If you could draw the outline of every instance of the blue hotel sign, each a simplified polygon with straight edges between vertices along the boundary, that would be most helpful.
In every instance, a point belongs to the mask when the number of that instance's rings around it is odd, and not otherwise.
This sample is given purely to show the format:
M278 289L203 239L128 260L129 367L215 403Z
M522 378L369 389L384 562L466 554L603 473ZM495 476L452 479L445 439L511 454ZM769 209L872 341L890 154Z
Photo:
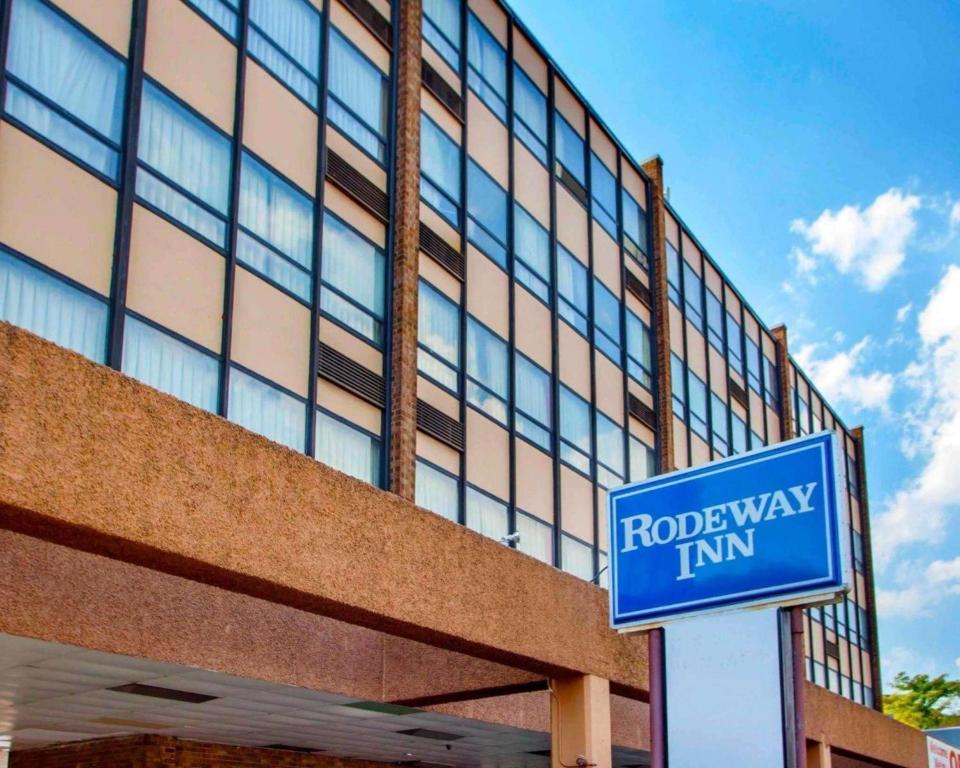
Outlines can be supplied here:
M762 604L813 602L831 599L846 588L846 559L840 537L842 472L836 435L823 432L688 470L667 474L612 490L608 495L610 543L610 624L618 630L655 626L679 617Z

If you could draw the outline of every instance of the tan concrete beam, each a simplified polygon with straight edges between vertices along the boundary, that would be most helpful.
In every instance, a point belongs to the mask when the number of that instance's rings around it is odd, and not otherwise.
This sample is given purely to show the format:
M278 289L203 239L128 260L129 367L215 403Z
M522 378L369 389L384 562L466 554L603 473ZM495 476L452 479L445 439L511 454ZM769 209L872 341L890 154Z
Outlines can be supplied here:
M612 768L611 720L609 682L593 675L582 675L551 680L551 768L569 768L573 766L595 766L599 768Z
M605 591L354 479L7 324L0 324L0 527L281 604L547 676L586 672L611 680L619 693L643 696L647 683L646 640L619 635L609 629Z

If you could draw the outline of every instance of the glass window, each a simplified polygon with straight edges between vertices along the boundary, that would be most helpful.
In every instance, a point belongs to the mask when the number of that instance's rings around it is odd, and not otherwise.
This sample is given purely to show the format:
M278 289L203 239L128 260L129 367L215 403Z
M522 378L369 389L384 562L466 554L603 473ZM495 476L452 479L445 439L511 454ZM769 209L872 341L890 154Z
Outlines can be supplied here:
M863 574L865 571L864 551L863 538L861 533L853 529L853 564L856 571Z
M514 133L542 163L547 164L547 107L546 98L541 91L519 66L514 64Z
M597 410L596 417L598 470L597 481L602 486L608 488L622 484L624 473L624 448L623 429L612 420Z
M591 181L592 215L615 240L617 239L617 184L615 176L608 170L606 166L595 154L591 152Z
M157 389L205 410L216 413L218 409L220 373L220 363L217 358L162 331L128 314L125 320L123 339L122 364L123 372Z
M806 401L797 394L796 424L796 429L798 437L810 433L809 409Z
M764 396L766 404L778 411L779 408L779 384L777 366L775 362L764 356L763 358L764 370Z
M239 0L186 0L186 2L208 19L231 38L236 40L237 34L237 26L239 6Z
M327 211L324 217L321 276L323 286L320 310L376 344L382 343L385 283L385 257L381 250Z
M556 158L563 166L581 185L585 184L585 162L584 141L571 125L557 111L555 115L556 147Z
M566 534L562 534L561 541L561 549L562 569L586 581L592 581L594 577L593 556L592 547Z
M748 336L745 337L746 348L747 376L749 387L759 394L762 394L761 385L761 372L760 351L758 346L755 341Z
M747 452L747 429L745 421L736 414L731 412L731 446L734 454L740 454Z
M728 361L731 368L742 375L743 373L742 344L742 334L740 325L734 317L728 312L726 317L727 335L727 351Z
M706 384L688 369L688 402L690 418L690 425L694 432L704 439L708 440L707 423L707 407Z
M526 437L549 452L552 426L552 406L551 383L549 374L517 351L515 359L516 415L516 431Z
M144 82L140 119L138 152L139 166L136 178L136 193L143 200L181 223L220 248L226 248L226 219L229 209L231 166L231 141L150 82Z
M67 152L88 167L114 180L118 179L125 90L125 65L123 60L40 0L15 0L12 6L6 67L8 79L4 108L7 114Z
M654 450L643 443L631 434L629 442L629 481L634 482L652 477L656 473L655 455Z
M306 438L306 417L307 407L304 401L232 366L229 384L228 419L267 438L299 452L304 451Z
M238 221L237 260L308 303L312 300L313 220L313 203L309 198L245 152L242 158Z
M851 495L856 499L860 499L860 491L858 470L855 458L848 453L846 455L846 471L848 488Z
M709 342L718 352L723 353L723 309L720 301L712 291L708 289L706 291L706 303L707 333Z
M508 380L507 343L472 317L468 317L467 334L467 401L505 425L507 418Z
M763 437L759 434L755 432L751 432L751 449L755 450L761 447L765 446L766 443Z
M514 246L516 259L515 264L515 273L516 279L544 302L549 302L550 294L550 243L549 234L545 228L519 205L515 204L514 208L515 216Z
M647 217L646 212L624 188L621 194L623 223L623 247L645 270L649 265L646 253L647 249Z
M471 11L468 23L468 85L501 121L506 121L506 51L475 15Z
M468 213L467 236L472 243L502 268L506 269L507 203L507 193L472 159L468 159Z
M711 394L711 421L712 443L714 450L721 456L727 456L729 453L729 443L727 417L727 408L725 402L715 394Z
M620 303L617 298L598 278L594 278L594 316L596 333L595 338L596 347L613 360L616 364L620 366L620 349L621 345L620 322Z
M461 27L460 4L457 0L423 0L423 37L447 62L455 71L459 72L460 64L460 31Z
M318 410L317 417L316 458L334 468L373 485L380 485L380 440L368 433L326 413Z
M652 343L650 329L635 315L630 311L626 310L627 351L628 355L627 365L629 374L637 381L645 387L649 389L652 383Z
M586 474L590 473L591 441L592 434L591 430L590 405L566 386L560 385L560 436L561 440L560 451L561 459L568 464Z
M458 376L460 353L460 309L455 303L427 283L421 280L419 284L418 303L418 370L452 391L459 392L459 380Z
M421 176L420 193L422 198L435 209L455 227L459 227L460 192L460 147L425 114L421 112Z
M668 239L666 244L668 287L668 297L676 306L681 307L680 296L680 285L681 259L679 253Z
M466 490L466 525L476 531L495 540L501 540L509 534L507 505L495 498L469 486Z
M559 305L559 314L584 336L588 334L588 322L586 313L588 306L588 288L587 269L580 261L565 248L558 244L558 289L560 298Z
M318 103L318 82L320 65L321 14L306 0L249 0L249 21L248 52L291 90L315 109Z
M684 381L686 377L686 368L682 360L675 354L671 354L671 378L672 400L672 408L674 415L681 419L685 419L685 400Z
M701 281L699 276L685 260L683 264L684 274L684 303L686 318L702 333L704 320L702 306L702 298Z
M73 287L65 281L0 249L0 319L19 326L62 346L75 351L97 362L105 362L108 317L108 307L106 301Z
M454 522L458 521L459 496L457 478L418 459L416 463L415 498L416 504Z
M330 29L330 40L328 86L329 99L327 111L328 119L365 151L383 164L386 160L386 138L388 127L388 93L387 80L381 71L335 28Z
M553 530L552 526L530 515L518 510L516 516L516 527L519 538L517 542L517 549L548 564L553 562Z

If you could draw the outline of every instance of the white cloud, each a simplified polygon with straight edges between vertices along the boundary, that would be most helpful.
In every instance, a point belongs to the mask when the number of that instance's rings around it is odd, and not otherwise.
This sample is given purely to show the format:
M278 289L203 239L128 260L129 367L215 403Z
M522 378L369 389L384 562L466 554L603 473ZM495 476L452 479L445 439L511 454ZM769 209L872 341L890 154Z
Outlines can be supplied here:
M901 447L908 458L920 458L924 461L920 471L889 499L873 522L874 549L878 564L882 568L889 562L897 549L905 545L920 543L937 544L945 534L948 514L960 504L960 308L960 266L952 265L947 269L918 318L917 325L922 345L917 357L904 371L902 379L915 395L913 404L904 415L906 432Z
M960 201L953 204L950 214L950 221L951 227L960 226Z
M896 319L897 323L902 323L906 320L909 315L911 311L913 306L912 302L908 302L908 303L900 307L896 312Z
M921 674L935 675L936 664L932 658L920 655L913 650L904 646L894 646L881 655L881 669L885 684L889 688L892 684L893 677L899 672L905 672L910 675Z
M869 291L880 291L898 271L906 258L906 249L917 228L916 213L922 204L920 196L905 193L895 187L878 196L866 209L856 205L846 205L836 211L825 210L811 223L799 218L791 223L791 231L805 237L810 253L795 247L792 253L798 272L810 274L815 271L818 256L828 260L841 273L855 275Z
M899 573L895 579L897 586L890 588L877 589L877 611L885 618L897 617L910 618L933 615L935 609L950 597L960 595L960 556L951 560L935 560L924 567L918 563L909 563L898 569Z
M870 344L870 337L866 336L847 350L842 350L829 357L820 356L824 345L819 343L807 344L799 348L795 355L796 360L830 402L835 403L847 403L858 409L877 409L883 413L887 412L895 381L892 374L878 371L858 374L862 356Z

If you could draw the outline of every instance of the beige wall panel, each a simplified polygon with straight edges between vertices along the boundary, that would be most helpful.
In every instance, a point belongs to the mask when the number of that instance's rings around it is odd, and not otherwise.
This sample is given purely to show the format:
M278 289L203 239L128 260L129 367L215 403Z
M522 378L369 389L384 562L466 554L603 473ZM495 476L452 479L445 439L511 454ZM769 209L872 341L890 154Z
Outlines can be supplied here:
M425 113L449 136L458 144L461 144L461 124L453 114L431 93L425 87L421 87L421 110Z
M691 466L699 466L707 463L711 460L710 449L706 442L702 440L699 436L691 434L691 450L692 462Z
M635 170L631 163L624 157L621 170L622 172L622 185L631 195L635 199L642 209L646 210L646 186L639 172Z
M726 302L726 311L732 315L736 319L739 324L740 320L739 316L741 304L739 299L734 291L727 285L725 304Z
M655 444L655 434L653 430L638 420L632 417L628 419L629 425L629 430L630 434L640 439L641 442L652 450Z
M688 431L685 425L677 418L673 417L674 435L674 461L677 469L687 468L688 464L687 457L687 447Z
M507 17L494 0L469 0L469 8L500 43L503 47L507 48Z
M62 8L70 15L111 46L125 58L128 53L130 40L132 9L132 0L61 0L54 0L54 3Z
M530 79L539 86L545 96L548 89L547 66L545 61L523 33L518 28L514 27L514 58Z
M590 382L590 348L586 340L562 320L559 324L558 340L559 346L559 371L561 381L567 386L589 402L591 389Z
M461 88L461 82L456 73L438 53L424 40L422 47L422 57L459 95Z
M557 110L561 113L579 135L585 139L585 112L579 100L559 76L555 76L555 102Z
M353 360L379 375L383 374L383 353L370 344L363 341L337 324L320 317L319 324L319 339L345 354Z
M233 133L235 83L236 79L236 48L206 20L180 0L151 0L148 7L144 68L146 73L154 77L227 133Z
M328 181L324 186L324 206L334 214L375 244L381 249L386 249L386 228L384 224L354 201L337 187Z
M552 352L550 310L524 289L517 285L515 293L515 316L517 320L515 327L515 347L548 371L552 371Z
M849 645L847 640L843 638L838 638L839 653L840 657L839 661L841 674L846 675L850 675L850 666Z
M776 361L776 348L775 343L771 336L766 331L761 332L762 350L765 357L774 362Z
M767 405L765 408L767 420L768 432L768 440L770 444L782 441L779 417L775 411Z
M651 392L635 381L632 377L628 377L628 391L635 396L642 402L650 408L654 408L654 402Z
M355 169L360 171L366 178L374 183L383 191L387 192L387 178L386 171L360 150L332 126L328 125L325 134L328 148L347 160Z
M390 76L390 53L357 17L338 2L333 2L331 6L331 21L338 30L361 50L385 75Z
M554 520L553 495L553 462L550 456L521 439L516 439L517 497L517 506L548 523L552 524Z
M503 500L509 499L510 472L509 463L509 437L507 431L472 408L468 408L466 422L467 455L466 470L467 481Z
M509 337L509 276L489 259L471 245L468 245L467 272L467 309L475 318L505 339ZM537 318L530 318L534 323Z
M621 370L612 363L602 353L594 352L595 361L597 408L602 411L620 425L624 424L623 375Z
M459 476L460 454L453 449L421 431L417 431L416 444L417 456L445 469L455 475Z
M561 515L562 530L571 534L580 539L589 543L593 543L593 487L589 480L565 466L560 469Z
M762 398L751 389L749 391L750 415L750 429L762 437L764 434L764 406Z
M814 623L811 635L812 636L813 656L814 658L822 663L825 658L825 653L822 634L818 625Z
M441 291L456 303L460 304L462 283L446 269L440 265L429 256L421 251L419 255L419 275Z
M594 274L619 298L621 292L621 259L618 245L597 222L590 220L593 231Z
M114 190L74 164L3 121L0 133L0 240L12 247L106 296L110 293L117 197Z
M680 237L680 231L679 224L675 218L669 212L665 212L665 230L666 238L673 244L675 248L679 249Z
M750 312L746 311L744 319L744 330L748 337L752 339L759 344L759 324Z
M232 356L238 363L303 396L307 396L307 383L309 372L310 310L242 267L237 269L234 302L234 324L232 336Z
M609 545L608 527L606 511L607 493L604 489L597 487L596 490L598 515L597 516L597 545L601 551L607 552Z
M376 407L327 380L320 378L318 382L317 398L319 406L375 434L380 434L382 430L381 411Z
M746 421L746 410L738 401L731 399L729 402L729 406L732 413L734 413L739 416L742 420Z
M448 416L459 421L459 401L452 395L431 382L422 376L418 375L417 382L417 397L432 405Z
M711 389L726 400L727 388L727 378L725 362L724 358L711 346L708 351L708 361L711 383Z
M869 652L865 651L861 651L862 666L863 674L863 681L865 685L870 686L872 685L872 675L871 658Z
M683 344L683 328L685 321L679 309L671 302L668 309L669 315L670 349L682 359L684 355Z
M686 321L687 323L687 363L689 368L700 378L706 382L707 371L706 344L704 337L690 322Z
M467 101L468 105L468 154L506 190L509 182L508 134L506 128L489 109L472 91L468 91Z
M562 185L556 184L557 239L585 264L588 263L589 246L588 241L588 218L586 210L566 190Z
M719 273L709 260L705 260L704 264L705 268L704 273L705 285L711 290L718 299L722 299L723 282Z
M391 18L392 11L390 2L387 0L370 0L371 4L379 11L381 15L389 21Z
M134 205L133 212L127 302L129 308L218 353L221 349L225 258L176 227L138 205Z
M460 236L458 232L450 226L451 225L431 208L421 201L419 208L420 214L420 221L427 225L432 231L438 235L449 245L459 253L460 251Z
M701 254L699 249L685 231L682 235L682 255L684 259L693 269L696 274L701 275Z
M244 144L311 195L316 193L316 177L318 123L316 115L254 61L249 60L246 69L244 124Z
M550 178L546 170L519 140L514 140L515 187L514 191L516 200L549 231L550 223L550 209L549 190Z
M590 148L605 165L612 175L616 178L618 173L617 168L617 150L615 144L592 117L589 121L590 127Z

